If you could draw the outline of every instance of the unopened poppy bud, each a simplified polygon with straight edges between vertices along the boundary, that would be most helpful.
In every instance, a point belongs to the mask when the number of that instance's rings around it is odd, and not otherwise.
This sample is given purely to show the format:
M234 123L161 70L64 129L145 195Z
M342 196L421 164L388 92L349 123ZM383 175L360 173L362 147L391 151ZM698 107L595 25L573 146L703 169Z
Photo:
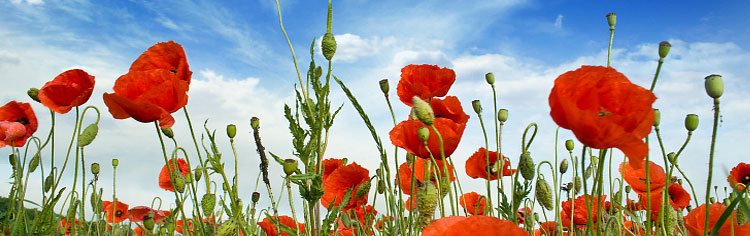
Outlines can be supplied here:
M476 114L481 114L482 110L482 108L480 100L473 100L472 103L472 107Z
M438 204L437 188L433 183L428 181L425 185L419 188L416 199L417 203L417 210L419 214L418 218L420 223L425 226L431 222Z
M535 197L538 203L543 207L548 210L551 210L554 205L553 204L551 193L551 189L549 185L544 178L540 178L538 180L537 178L535 193Z
M197 168L193 171L194 173L194 174L196 181L200 181L202 177L203 171L201 170L203 169L199 167Z
M143 224L146 229L150 232L154 228L155 224L155 222L153 218L154 217L154 213L150 211L146 217L144 217Z
M33 173L39 165L40 160L41 156L41 154L40 153L36 153L31 159L29 163L28 169L29 167L29 173Z
M495 82L495 78L493 73L491 72L487 73L485 75L486 82L491 85L493 85Z
M428 128L424 127L420 127L417 132L418 138L423 142L427 142L428 138L429 140L430 133Z
M9 162L12 167L15 168L16 164L16 159L15 154L10 154L9 157Z
M222 185L222 189L225 191L229 191L231 189L229 184L226 182L225 181Z
M95 162L96 163L92 163L90 167L91 171L92 174L97 175L100 173L100 164Z
M584 174L584 179L587 180L589 179L591 175L593 170L592 171L592 166L594 165L590 165L585 169Z
M430 104L420 98L416 96L414 96L412 100L413 102L413 109L414 113L418 120L427 125L431 125L434 123L435 117L434 112Z
M559 166L559 172L562 174L566 173L568 169L569 165L568 163L568 159L563 159Z
M201 203L201 210L207 215L208 215L212 214L216 203L216 198L215 194L211 194L207 193L202 196Z
M116 159L112 159L112 166L116 168L119 164L119 160L115 158Z
M663 41L659 43L658 53L660 58L662 59L666 57L670 51L671 45L668 41Z
M692 210L692 206L690 205L689 204L686 208L686 211L689 212Z
M317 66L314 71L315 74L314 74L316 78L320 78L322 76L323 72L322 68L321 66Z
M340 214L340 218L342 223L344 227L349 228L353 227L351 219L349 215L345 213L341 213L343 214Z
M707 76L705 79L705 89L707 93L710 97L715 98L715 99L721 97L724 91L724 85L723 80L721 75L714 74Z
M225 236L236 235L238 229L237 226L236 222L234 219L230 219L220 225L217 231L217 235L220 236Z
M385 183L382 179L378 181L377 187L377 191L379 194L383 194L384 193L386 189Z
M534 163L529 152L525 152L520 156L519 165L518 169L524 179L529 180L533 179L535 172L535 168Z
M180 174L173 174L173 186L174 190L180 193L183 193L185 189L185 185L186 181L184 177Z
M606 14L607 21L610 29L610 30L614 30L615 29L616 21L616 14L613 12Z
M251 199L253 203L257 203L259 201L260 197L260 193L258 192L253 192L251 196Z
M188 171L186 175L184 176L186 181L186 183L192 183L193 181L193 175L191 171Z
M48 192L54 184L54 178L52 173L45 178L44 185L44 192Z
M716 198L714 197L710 197L709 201L711 204L716 203Z
M371 187L371 183L370 181L366 181L360 185L356 190L355 198L358 199L365 198L368 194Z
M348 158L344 158L340 159L342 160L342 165L347 165L348 163Z
M324 34L322 41L322 52L325 58L330 61L334 55L336 51L337 47L337 44L334 36L332 33L328 32L329 33Z
M498 121L502 123L507 121L508 119L508 110L506 109L500 109L498 112Z
M653 109L654 113L654 121L653 126L658 127L660 123L660 110L658 109Z
M582 184L582 180L581 180L580 176L575 176L573 183L574 194L580 192Z
M698 115L694 114L688 114L685 119L685 127L687 130L691 132L697 129L699 123L699 119Z
M234 139L234 138L236 135L237 130L236 125L232 124L228 124L226 128L227 135L230 139Z
M252 117L251 120L251 126L254 130L258 130L260 126L259 122L259 118L255 117Z
M297 160L291 159L285 159L283 164L283 168L284 172L287 176L294 174L298 167L298 163Z
M670 152L667 156L669 161L672 165L676 165L677 163L677 158L675 153L674 152Z
M174 137L174 133L172 129L170 128L161 128L161 130L162 134L171 139L175 138Z
M569 139L565 141L565 144L566 150L571 151L575 150L574 149L574 141L570 139Z
M621 202L622 198L622 191L617 191L614 195L612 200L614 200L612 201L619 204Z
M632 187L628 186L625 186L625 190L628 195L632 190Z
M383 94L386 94L384 95L388 96L389 90L389 84L388 79L383 79L379 81L379 86Z
M89 124L78 137L78 147L84 147L92 143L93 141L96 137L98 133L98 125L96 124Z
M39 94L39 89L37 88L31 88L27 91L27 95L33 100L37 102L40 102L40 100L38 96Z
M683 184L683 179L678 179L677 182L680 186L681 185Z

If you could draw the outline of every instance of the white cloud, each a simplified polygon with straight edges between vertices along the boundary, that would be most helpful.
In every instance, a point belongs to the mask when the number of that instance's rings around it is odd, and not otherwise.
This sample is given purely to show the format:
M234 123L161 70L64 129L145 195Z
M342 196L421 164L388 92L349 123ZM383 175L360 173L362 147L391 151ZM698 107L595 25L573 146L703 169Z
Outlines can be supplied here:
M44 2L43 0L11 0L11 3L16 4L36 5L40 5L45 3Z
M174 30L176 31L181 29L174 21L166 17L161 17L155 20L163 26L169 29Z
M559 14L556 18L553 25L554 25L555 28L559 30L560 29L562 29L563 25L563 15L561 14Z
M337 44L337 48L334 60L342 62L353 62L359 60L360 58L370 56L378 53L385 48L392 46L397 42L395 37L386 37L382 38L378 37L367 38L363 38L358 35L347 33L335 36ZM319 38L318 42L320 42Z

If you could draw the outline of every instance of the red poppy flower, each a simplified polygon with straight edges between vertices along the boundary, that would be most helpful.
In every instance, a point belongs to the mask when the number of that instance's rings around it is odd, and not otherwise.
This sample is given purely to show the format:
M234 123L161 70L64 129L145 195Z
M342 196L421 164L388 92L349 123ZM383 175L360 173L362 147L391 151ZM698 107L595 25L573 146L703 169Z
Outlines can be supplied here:
M520 228L514 223L510 221L500 219L495 217L477 215L468 217L455 216L442 218L433 222L424 229L422 236L486 236L495 236L501 231L503 235L510 236L527 236L528 234L524 229Z
M130 71L166 70L174 73L176 78L185 81L189 84L191 80L192 73L189 69L189 67L184 50L181 45L171 41L167 42L161 42L154 45L148 49L136 59L131 66Z
M591 203L591 215L592 223L597 223L597 212L599 209L597 206L597 201L599 201L599 206L604 208L606 204L605 200L607 195L603 195L600 199L597 196L583 195L575 198L575 209L573 209L573 204L570 200L562 202L562 207L563 211L568 217L573 216L573 223L576 225L586 225L588 221L588 208L586 202L588 198Z
M451 86L455 82L456 76L453 70L446 68L441 68L435 65L412 65L414 64L403 67L401 71L401 78L397 86L397 92L399 99L407 105L412 106L412 97L417 96L424 100L428 100L434 97L441 97L446 95Z
M416 209L417 201L417 196L416 194L408 197L406 201L405 199L405 207L408 211L412 211L412 209Z
M688 231L690 236L700 236L704 235L704 231L708 230L708 231L712 230L722 214L728 208L720 203L714 203L709 205L709 228L705 229L704 225L706 217L706 203L690 211L684 218L684 224ZM750 235L750 224L737 225L736 216L736 212L732 211L731 215L719 229L718 235L732 235L732 224L734 224L734 235Z
M448 171L448 177L451 182L455 180L455 177L453 173L453 166L448 163L441 160L435 160L435 164L429 159L415 158L414 163L414 169L415 167L414 176L416 179L415 188L419 186L419 183L423 183L428 180L426 170L427 163L430 163L430 169L429 180L436 183L435 175L438 175L439 178L443 178L446 170ZM409 163L402 163L399 167L399 177L400 181L398 184L404 194L411 194L412 169Z
M419 138L417 133L418 129L426 126L418 120L407 120L400 123L390 131L390 138L392 143L396 146L403 148L408 152L420 158L430 158L431 154L436 159L442 159L439 140L436 133L429 127L430 134L427 143L430 150L426 149L423 143ZM455 151L460 141L466 125L457 123L445 118L436 118L433 124L436 128L442 137L445 156L448 157Z
M536 230L535 233L536 236L543 236L541 235L548 236L563 236L568 235L568 232L562 232L562 234L557 234L556 227L556 223L553 221L547 221L545 222L541 222L539 225L539 229Z
M292 218L288 216L278 216L278 221L267 218L264 218L263 221L257 223L264 232L269 236L279 236L277 235L286 236L290 235L282 230L281 235L277 229L276 225L280 223L280 224L289 228L296 232L298 226L301 234L305 232L305 225L302 223L298 223Z
M59 231L63 231L64 230L66 236L71 235L71 233L73 226L79 227L81 224L78 219L74 219L73 222L68 222L67 217L66 219L65 217L60 220L60 224Z
M464 193L460 198L459 203L469 214L474 215L484 215L486 206L486 198L483 196L475 192Z
M162 168L159 175L159 187L165 190L169 191L174 192L174 189L170 177L170 173L174 171L174 159L169 161L169 169L167 169L166 163ZM179 169L182 175L185 176L190 172L190 168L185 160L186 159L178 158L177 163Z
M654 118L654 112L652 106L656 98L653 93L629 81L627 77L611 67L593 66L583 66L577 70L564 73L557 78L549 96L550 112L553 119L560 127L572 130L578 140L587 146L594 148L603 149L615 147L624 152L635 169L640 169L649 147L641 140L650 133Z
M142 236L146 234L144 234L144 230L141 226L137 226L133 229L134 235L138 236Z
M323 206L328 207L333 201L334 205L339 205L344 198L348 189L353 189L350 200L344 208L345 210L360 206L367 203L368 195L365 191L363 195L359 187L369 181L369 171L356 163L352 163L335 169L323 182L323 186L324 193L320 200Z
M56 113L64 114L68 112L73 108L81 105L88 101L93 91L94 85L95 84L94 77L82 70L78 69L71 69L60 74L52 80L46 83L39 91L38 97L41 103Z
M526 207L522 208L517 210L517 219L519 224L525 224L525 218L530 215L532 214L532 212L530 208Z
M645 168L636 169L631 165L629 165L627 161L621 164L620 171L622 175L625 180L631 187L635 192L640 194L648 192L646 177L646 173ZM660 166L654 162L650 162L649 173L650 171L649 177L651 181L650 184L650 189L652 193L659 192L665 186L666 182L666 175L664 169Z
M443 99L436 98L431 100L430 104L432 108L436 118L446 118L456 123L462 124L466 124L469 120L470 116L465 113L463 108L458 98L454 96L448 96Z
M105 212L106 221L110 223L119 223L129 218L128 211L128 205L119 201L117 201L115 205L114 202L108 201L102 201L102 211Z
M367 235L373 235L372 227L375 222L375 216L377 215L377 211L370 205L355 208L347 211L348 216L353 220L356 219L359 223L360 229ZM354 227L347 227L341 219L338 220L339 224L336 235L358 235L354 233L359 231Z
M344 166L343 161L340 159L330 158L322 160L322 164L324 169L323 170L322 179L324 180L335 170L340 167Z
M21 147L25 145L28 138L34 134L38 127L38 122L34 112L30 104L21 102L11 101L1 107L0 108L0 121L11 122L16 122L22 124L25 128L25 135L19 138L14 137L19 133L19 129L14 125L10 124L7 129L2 132L3 139L0 139L0 148L1 148L7 145L11 145L7 136L12 136L14 139L12 143L13 147ZM11 135L6 134L9 130Z
M465 167L467 175L475 179L479 178L491 180L495 180L499 178L500 174L495 165L499 165L499 154L496 152L490 151L488 155L486 148L481 148L467 159ZM511 167L510 160L506 157L504 157L503 167L502 172L502 176L510 176L516 172L516 170L512 170ZM489 157L489 166L487 161L488 161L487 157Z
M670 184L668 189L669 195L669 202L673 209L677 210L681 210L686 208L690 204L691 196L681 185L677 184ZM651 192L651 213L654 218L658 216L662 206L662 192L661 191L657 192ZM640 193L639 196L642 209L648 209L648 202L646 199L646 193Z
M9 145L17 140L19 140L26 135L26 129L24 125L18 122L0 121L0 148Z
M747 186L750 185L750 164L742 162L735 166L730 172L728 179L728 181L732 187L736 188L740 191L744 191ZM743 185L737 185L741 183Z
M154 213L153 218L154 222L158 224L165 218L171 215L171 211L157 210L153 209L147 206L137 206L128 210L129 218L131 222L141 222L152 212Z

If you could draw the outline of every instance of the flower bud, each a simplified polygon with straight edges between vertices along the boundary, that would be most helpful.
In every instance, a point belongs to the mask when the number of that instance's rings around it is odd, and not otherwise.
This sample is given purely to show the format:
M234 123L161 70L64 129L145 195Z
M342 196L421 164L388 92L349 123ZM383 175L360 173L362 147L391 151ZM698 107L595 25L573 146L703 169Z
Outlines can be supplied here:
M377 191L379 194L383 194L384 193L386 189L385 183L382 179L378 181L377 186Z
M234 139L234 138L236 135L237 130L236 125L232 124L228 124L226 128L227 135L230 139Z
M33 173L39 165L40 160L41 156L41 154L40 153L36 153L32 158L29 163L28 169L29 167L29 173Z
M322 68L321 66L317 66L314 71L315 78L320 78L322 76L323 72Z
M435 117L434 112L430 104L416 96L412 98L413 104L413 110L418 120L427 125L431 125L434 123Z
M351 219L349 215L345 213L341 213L343 214L340 214L340 218L342 223L344 227L349 228L353 227Z
M289 176L295 173L295 172L298 168L298 164L297 160L291 159L285 159L283 164L283 168L284 172L287 176Z
M615 203L620 204L622 199L622 191L617 191L612 198L612 201Z
M419 139L423 142L427 142L428 138L429 140L430 133L428 128L424 127L420 127L418 130L417 134Z
M417 203L417 210L419 214L418 219L421 224L425 226L431 222L438 204L437 188L433 183L428 181L424 186L420 187L417 191L416 199Z
M672 165L676 165L677 163L677 158L675 153L674 152L670 152L667 156L669 161Z
M162 134L163 134L167 137L171 139L175 138L174 137L174 133L172 129L170 128L161 128L161 130Z
M714 197L710 197L709 201L711 204L716 203L716 198Z
M613 12L606 14L607 21L610 29L610 30L614 30L615 29L616 21L616 14Z
M476 114L481 114L482 110L482 108L480 100L473 100L472 103L472 107Z
M255 117L252 117L251 120L251 126L254 130L258 130L260 126L259 122L259 118Z
M89 124L78 137L78 147L84 147L92 143L93 141L96 137L98 133L98 125L96 124Z
M574 193L578 194L581 190L582 185L582 181L580 177L581 176L575 176L573 183L573 185Z
M150 232L152 231L155 225L155 222L153 218L154 217L154 213L153 212L149 212L147 216L143 219L143 226Z
M593 170L592 169L593 165L590 165L585 169L584 174L584 180L588 180L589 179L591 175Z
M202 177L203 172L201 167L197 167L193 172L194 172L194 174L196 181L200 181Z
M260 193L258 192L253 192L251 196L251 199L253 203L257 203L258 202L260 197Z
M653 126L658 127L660 123L660 110L658 109L653 109L654 113L654 119Z
M559 166L559 172L562 174L566 173L568 169L569 165L568 163L568 159L563 159Z
M201 203L201 210L203 210L204 214L208 215L212 214L216 204L216 198L215 194L211 194L207 193L202 196Z
M93 163L92 163L90 167L91 171L92 174L97 175L100 173L100 164L95 162Z
M574 149L574 141L570 139L569 139L565 141L565 144L566 150L571 151L575 150Z
M48 192L52 187L53 184L54 186L54 180L53 173L51 173L45 178L44 185L44 192Z
M334 36L332 33L328 32L329 33L324 34L322 41L322 52L325 58L330 61L334 55L336 51L337 47L337 44Z
M533 179L535 172L535 168L534 163L529 152L526 152L520 156L519 165L518 169L524 179L529 180Z
M535 193L535 197L538 203L543 207L548 210L552 210L553 204L551 193L551 189L549 185L546 181L545 179L539 178L538 180L537 178Z
M37 88L31 88L27 91L27 95L33 100L37 102L40 102L40 100L38 96L39 94L39 89Z
M112 163L111 161L112 166L116 168L119 164L119 160L115 158L116 159L112 159Z
M680 185L683 185L683 179L677 179L677 183Z
M220 236L226 236L237 235L236 233L238 229L237 223L236 223L235 219L231 219L222 223L219 227L217 231L217 235Z
M685 123L684 121L685 127L686 129L691 132L697 129L699 123L699 119L698 115L694 114L688 114L685 119Z
M186 183L192 183L194 179L193 177L193 173L190 171L189 171L185 174L184 178L185 176Z
M358 199L365 198L368 194L371 187L371 182L368 180L359 185L360 186L356 189L355 198Z
M668 41L663 41L659 43L658 53L660 58L662 59L666 57L670 51L671 45Z
M502 123L507 121L508 117L508 110L506 109L500 109L498 112L498 121Z
M16 158L15 154L10 154L9 157L9 162L11 166L15 169L16 163Z
M388 96L389 90L389 86L388 79L383 79L379 81L379 86L381 90L384 95Z
M485 75L486 82L491 85L493 85L495 82L495 78L493 73L491 72L487 73Z
M628 186L625 186L625 190L628 195L632 190L632 186L631 188L628 184Z
M724 89L724 85L723 80L721 75L712 74L712 75L707 76L705 79L705 89L708 95L713 98L716 99L722 96Z
M186 181L184 177L180 174L176 174L174 173L172 174L173 182L173 186L174 190L180 193L183 193L185 190L185 185Z

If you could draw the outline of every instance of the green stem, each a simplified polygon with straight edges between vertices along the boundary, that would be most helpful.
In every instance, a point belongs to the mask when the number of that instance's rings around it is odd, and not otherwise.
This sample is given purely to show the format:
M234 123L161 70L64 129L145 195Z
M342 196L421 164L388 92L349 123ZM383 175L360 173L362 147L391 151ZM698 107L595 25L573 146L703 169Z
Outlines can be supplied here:
M707 229L709 229L710 210L709 203L712 181L713 167L717 132L720 110L720 105L719 98L713 98L714 108L714 112L711 142L709 157L709 163L708 178L706 183L705 204L705 214L704 231L704 235L707 235L708 233Z
M490 182L492 175L491 171L487 171L487 175L485 181L487 196L487 202L485 212L488 212L488 216L492 216L493 213L492 208L493 204L492 203L492 195L491 191ZM491 165L489 157L490 154L488 141L487 134L481 114L477 113L478 118L480 123L486 148L485 153L485 167L489 167ZM498 176L502 177L503 172L504 168L501 164Z

